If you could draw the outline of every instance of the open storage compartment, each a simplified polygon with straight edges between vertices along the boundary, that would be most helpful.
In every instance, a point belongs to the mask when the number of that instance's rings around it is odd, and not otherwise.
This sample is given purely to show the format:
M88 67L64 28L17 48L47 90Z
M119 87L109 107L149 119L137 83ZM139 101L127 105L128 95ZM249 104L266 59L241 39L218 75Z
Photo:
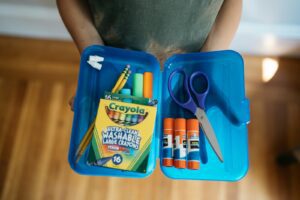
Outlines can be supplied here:
M73 170L81 174L90 175L141 178L148 176L152 173L156 166L156 160L160 158L162 154L162 139L163 135L162 124L163 119L167 117L176 118L180 117L189 118L195 118L192 113L183 109L176 104L170 97L168 89L168 78L171 72L177 68L183 68L188 75L197 70L199 70L206 74L210 83L210 89L205 104L206 108L205 110L211 124L215 132L223 154L224 162L220 162L205 137L202 131L200 131L200 170L179 169L172 167L164 167L160 161L162 171L168 177L174 179L213 180L235 181L240 179L247 173L248 167L248 151L247 124L250 120L249 109L249 100L245 97L244 76L244 66L242 57L237 53L230 50L213 52L181 54L170 57L164 64L164 68L161 72L159 63L154 56L143 52L134 51L102 46L94 45L85 49L81 58L79 78L74 107L74 118L69 153L69 162ZM86 160L88 152L87 150L77 164L74 155L79 144L85 133L96 116L98 107L99 101L104 96L104 92L109 90L113 87L124 67L127 63L131 66L130 70L134 73L147 71L153 73L153 99L158 99L156 120L146 173L140 173L87 165ZM94 68L87 62L92 54L103 57L102 66L100 70ZM130 77L125 87L132 87L132 77ZM174 89L180 94L180 84L176 84ZM180 83L181 79L179 77L172 81Z

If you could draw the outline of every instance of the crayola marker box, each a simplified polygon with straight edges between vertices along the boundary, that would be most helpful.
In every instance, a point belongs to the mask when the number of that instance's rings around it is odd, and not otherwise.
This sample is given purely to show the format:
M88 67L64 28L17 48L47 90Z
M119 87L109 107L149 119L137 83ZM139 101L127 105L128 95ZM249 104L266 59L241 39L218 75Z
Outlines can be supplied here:
M100 101L93 134L92 143L87 160L90 165L117 169L145 173L147 168L149 151L152 140L156 114L156 107L134 104L111 100L101 99Z

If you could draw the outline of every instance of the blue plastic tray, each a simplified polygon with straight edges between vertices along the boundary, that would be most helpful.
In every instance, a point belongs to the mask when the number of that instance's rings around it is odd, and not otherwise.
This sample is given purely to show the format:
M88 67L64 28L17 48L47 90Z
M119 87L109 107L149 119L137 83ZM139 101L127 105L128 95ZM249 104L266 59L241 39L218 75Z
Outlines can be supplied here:
M170 117L174 118L178 117L193 118L193 115L177 106L171 99L167 87L167 81L170 73L176 68L184 68L189 74L197 70L200 70L206 73L210 82L210 90L206 102L206 112L211 123L216 133L224 158L224 163L220 162L202 132L200 135L200 153L201 161L199 170L178 169L173 167L164 167L160 163L162 172L168 177L174 179L213 180L218 180L235 181L240 179L247 173L248 167L248 149L247 124L250 120L249 107L249 100L245 97L244 80L244 66L242 57L237 53L231 50L202 53L195 53L175 55L171 57L165 62L163 71L161 71L159 63L154 56L143 52L134 51L96 45L85 48L81 58L78 86L75 101L73 126L70 144L69 155L69 162L73 170L81 174L92 175L142 178L150 175L156 167L156 161L161 155L162 144L160 143L163 134L162 129L162 120L166 117ZM91 166L87 165L85 161L87 156L87 150L78 163L75 162L75 151L93 119L96 117L99 100L103 97L105 91L109 91L113 86L126 64L130 64L132 73L150 71L154 74L153 98L159 100L154 135L150 153L147 171L145 174L141 173L122 171L115 169ZM93 69L87 62L90 55L96 55L104 57L101 70ZM132 80L130 77L126 86L132 88ZM177 81L180 83L180 77L179 76Z

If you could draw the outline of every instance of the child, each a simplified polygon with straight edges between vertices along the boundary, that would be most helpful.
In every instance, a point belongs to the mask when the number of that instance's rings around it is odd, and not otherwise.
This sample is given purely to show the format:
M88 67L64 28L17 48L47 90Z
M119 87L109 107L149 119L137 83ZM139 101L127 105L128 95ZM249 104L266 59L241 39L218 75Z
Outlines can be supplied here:
M76 45L80 53L89 45L96 44L146 51L155 55L162 63L166 58L175 53L219 50L228 48L230 44L238 26L240 18L242 5L242 0L57 0L57 4L62 18Z

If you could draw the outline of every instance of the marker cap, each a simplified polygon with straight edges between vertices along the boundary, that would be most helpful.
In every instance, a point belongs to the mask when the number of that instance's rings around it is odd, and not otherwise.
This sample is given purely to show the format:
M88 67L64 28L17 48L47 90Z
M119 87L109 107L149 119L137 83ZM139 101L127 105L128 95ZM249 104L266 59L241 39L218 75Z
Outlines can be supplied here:
M121 89L119 93L122 94L127 95L131 95L131 89L127 88L122 88L124 89Z

